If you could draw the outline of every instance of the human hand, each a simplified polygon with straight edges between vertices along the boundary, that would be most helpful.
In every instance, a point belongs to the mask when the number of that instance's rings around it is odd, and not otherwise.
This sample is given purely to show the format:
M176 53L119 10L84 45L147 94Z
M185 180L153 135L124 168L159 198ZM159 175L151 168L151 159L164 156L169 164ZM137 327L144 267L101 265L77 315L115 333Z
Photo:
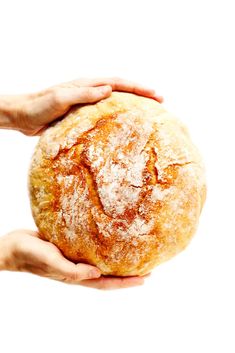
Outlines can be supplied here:
M107 277L101 276L100 270L94 266L80 263L79 264L75 264L65 258L57 247L51 243L40 239L39 233L30 230L20 229L22 230L17 230L0 237L0 269L4 270L29 272L41 276L71 284L76 284L99 289L115 289L129 287L143 284L144 280L144 277Z
M49 123L65 114L73 104L83 104L96 102L111 95L112 91L123 91L133 93L154 99L161 103L164 99L155 93L155 91L132 82L118 78L99 78L97 79L80 79L60 84L36 93L12 97L15 102L14 113L12 117L14 128L20 131L26 135L39 135L44 130L45 130Z

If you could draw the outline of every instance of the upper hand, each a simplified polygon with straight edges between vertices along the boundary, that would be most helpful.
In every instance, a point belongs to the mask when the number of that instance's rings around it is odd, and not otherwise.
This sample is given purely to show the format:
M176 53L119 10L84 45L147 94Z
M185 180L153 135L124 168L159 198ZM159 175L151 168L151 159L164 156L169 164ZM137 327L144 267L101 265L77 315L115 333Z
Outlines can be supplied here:
M0 269L15 271L23 271L32 273L37 275L72 284L78 284L99 289L113 289L129 287L143 284L144 277L102 277L100 271L97 267L82 263L76 264L66 259L57 247L51 243L40 239L38 232L23 229L21 230L14 231L0 238Z
M16 129L27 135L38 135L46 128L49 123L65 114L69 110L72 105L77 104L94 103L111 95L112 91L125 91L152 98L161 103L163 99L162 97L157 95L153 89L147 88L135 83L118 78L100 78L98 79L80 79L60 84L39 92L38 93L28 94L16 97L16 108L13 117L15 128Z

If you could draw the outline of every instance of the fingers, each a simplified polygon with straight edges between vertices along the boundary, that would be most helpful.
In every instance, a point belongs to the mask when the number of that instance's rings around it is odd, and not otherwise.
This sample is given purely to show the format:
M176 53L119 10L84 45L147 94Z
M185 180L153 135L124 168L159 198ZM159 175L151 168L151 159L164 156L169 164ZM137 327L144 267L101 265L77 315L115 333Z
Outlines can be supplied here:
M113 91L123 91L133 93L139 95L145 96L156 100L161 103L163 102L163 97L157 94L156 94L155 90L152 89L141 85L131 81L122 79L120 78L99 78L95 79L80 79L70 82L74 85L82 86L81 85L92 87L90 86L95 87L103 85L107 85L111 86Z
M54 100L57 105L63 107L68 107L75 104L94 103L111 95L112 89L109 85L101 85L103 86L93 87L64 87L56 88L53 95Z
M109 277L101 276L101 272L97 267L86 264L80 263L76 265L63 257L60 252L60 261L55 263L53 260L54 265L53 272L60 276L55 279L71 284L79 284L87 287L105 290L118 289L125 288L142 285L144 283L144 279L150 276L150 274L143 276L121 277Z
M59 84L37 93L29 95L25 95L22 111L18 120L16 129L28 136L41 135L51 122L58 118L62 117L69 110L72 105L79 104L86 104L98 102L100 100L109 97L113 91L122 91L132 93L150 98L162 103L164 98L155 93L153 89L140 85L134 82L115 77L113 78L81 79L76 80Z
M105 290L118 289L132 287L142 285L144 282L144 277L137 277L139 276L133 277L103 277L103 276L97 279L87 280L85 280L81 281L80 284L87 287Z
M94 266L89 265L80 263L81 264L73 265L73 269L71 266L71 270L68 273L66 282L73 284L78 284L83 280L97 279L98 278L101 276L101 273L99 269Z
M83 280L92 279L96 279L100 277L101 273L99 269L94 266L89 265L80 263L79 264L75 264L63 257L63 255L58 253L58 256L54 257L53 261L49 264L51 273L55 275L57 279L67 283L74 284L78 284Z

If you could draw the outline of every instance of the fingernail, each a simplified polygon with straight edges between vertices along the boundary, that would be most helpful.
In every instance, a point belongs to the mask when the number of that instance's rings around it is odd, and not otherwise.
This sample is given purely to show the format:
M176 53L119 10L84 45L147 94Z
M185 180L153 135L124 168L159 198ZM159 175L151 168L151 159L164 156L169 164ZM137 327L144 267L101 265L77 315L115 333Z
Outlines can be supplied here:
M101 272L98 270L94 269L89 272L89 277L92 278L99 278L101 276Z

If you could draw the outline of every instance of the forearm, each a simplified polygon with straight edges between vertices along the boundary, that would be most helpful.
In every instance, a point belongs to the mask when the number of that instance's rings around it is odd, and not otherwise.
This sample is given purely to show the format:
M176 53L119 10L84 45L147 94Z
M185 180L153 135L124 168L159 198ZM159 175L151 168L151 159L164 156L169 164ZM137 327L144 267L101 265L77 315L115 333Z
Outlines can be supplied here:
M18 96L10 96L0 95L0 129L16 129L17 109Z

